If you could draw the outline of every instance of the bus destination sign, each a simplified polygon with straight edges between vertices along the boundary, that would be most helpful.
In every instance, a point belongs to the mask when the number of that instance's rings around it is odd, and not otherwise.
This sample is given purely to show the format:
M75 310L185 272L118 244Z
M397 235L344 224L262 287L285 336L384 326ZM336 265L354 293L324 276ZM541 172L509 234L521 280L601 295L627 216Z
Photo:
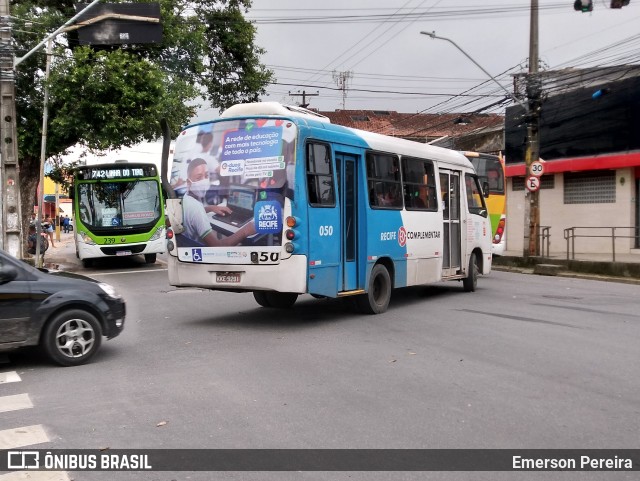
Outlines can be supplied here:
M107 180L144 177L152 177L156 175L156 170L155 166L143 166L139 165L135 166L109 167L102 166L93 168L87 167L80 169L79 173L79 177L84 180Z

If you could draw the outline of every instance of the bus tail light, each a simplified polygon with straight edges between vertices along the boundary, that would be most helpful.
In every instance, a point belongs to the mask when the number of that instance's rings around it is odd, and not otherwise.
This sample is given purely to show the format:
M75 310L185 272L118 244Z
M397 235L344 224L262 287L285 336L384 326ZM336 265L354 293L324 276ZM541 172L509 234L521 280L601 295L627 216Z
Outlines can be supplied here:
M172 229L167 229L166 234L166 238L169 239L173 239L174 235L174 233Z
M285 244L285 251L290 254L294 252L295 248L294 244L290 242L289 242Z
M504 217L500 219L493 241L494 244L499 244L501 241L504 233L506 221Z
M287 240L292 240L296 238L295 230L289 229L287 231L286 229L285 235Z
M299 221L296 217L292 216L288 216L286 219L286 223L287 227L292 228L298 225Z

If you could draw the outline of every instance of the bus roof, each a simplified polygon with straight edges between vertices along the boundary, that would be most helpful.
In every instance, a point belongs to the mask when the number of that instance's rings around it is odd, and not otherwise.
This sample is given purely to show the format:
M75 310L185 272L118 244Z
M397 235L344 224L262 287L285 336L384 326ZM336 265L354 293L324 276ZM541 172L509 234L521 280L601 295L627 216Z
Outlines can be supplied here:
M283 117L293 120L301 119L307 121L307 126L312 127L316 121L315 127L354 136L365 141L371 149L387 152L393 152L402 155L435 160L441 162L447 162L459 167L473 169L471 162L460 152L427 144L338 125L331 123L328 117L301 107L284 105L277 102L258 102L254 103L237 104L225 110L221 115L222 119L252 116L266 116Z
M330 123L330 119L316 112L297 106L284 105L277 102L258 102L254 103L237 104L223 111L220 117L223 118L251 116L269 115L302 118L307 118L322 122Z

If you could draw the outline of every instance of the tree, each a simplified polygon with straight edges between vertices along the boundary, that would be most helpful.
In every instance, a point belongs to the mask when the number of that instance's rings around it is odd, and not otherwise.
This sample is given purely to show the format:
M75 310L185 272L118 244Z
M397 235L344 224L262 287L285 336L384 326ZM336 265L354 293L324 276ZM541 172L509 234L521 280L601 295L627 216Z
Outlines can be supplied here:
M93 151L130 146L139 142L155 140L160 136L158 124L161 118L166 118L173 132L189 122L197 109L197 98L204 98L212 107L221 109L238 102L256 100L271 80L273 73L260 63L259 56L265 52L255 45L255 27L243 17L252 4L250 0L160 0L163 41L161 45L130 45L118 47L96 48L77 45L77 35L60 35L56 38L49 82L49 117L46 156L58 161L50 177L62 181L68 178L68 167L62 166L58 159L78 143ZM32 212L39 175L46 53L42 50L20 63L16 73L16 100L22 213ZM17 56L21 56L76 13L73 0L11 0ZM28 215L24 215L23 228L26 233Z

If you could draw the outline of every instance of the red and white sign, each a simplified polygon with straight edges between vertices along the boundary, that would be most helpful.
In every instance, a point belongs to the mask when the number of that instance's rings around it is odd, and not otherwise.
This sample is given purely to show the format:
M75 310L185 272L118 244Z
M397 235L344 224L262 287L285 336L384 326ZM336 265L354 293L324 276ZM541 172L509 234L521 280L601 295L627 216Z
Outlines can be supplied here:
M539 177L543 175L544 171L544 165L541 161L538 161L531 163L529 170L530 175L533 176Z
M535 176L531 176L526 179L525 184L526 188L531 192L535 192L539 190L540 186L540 178Z

